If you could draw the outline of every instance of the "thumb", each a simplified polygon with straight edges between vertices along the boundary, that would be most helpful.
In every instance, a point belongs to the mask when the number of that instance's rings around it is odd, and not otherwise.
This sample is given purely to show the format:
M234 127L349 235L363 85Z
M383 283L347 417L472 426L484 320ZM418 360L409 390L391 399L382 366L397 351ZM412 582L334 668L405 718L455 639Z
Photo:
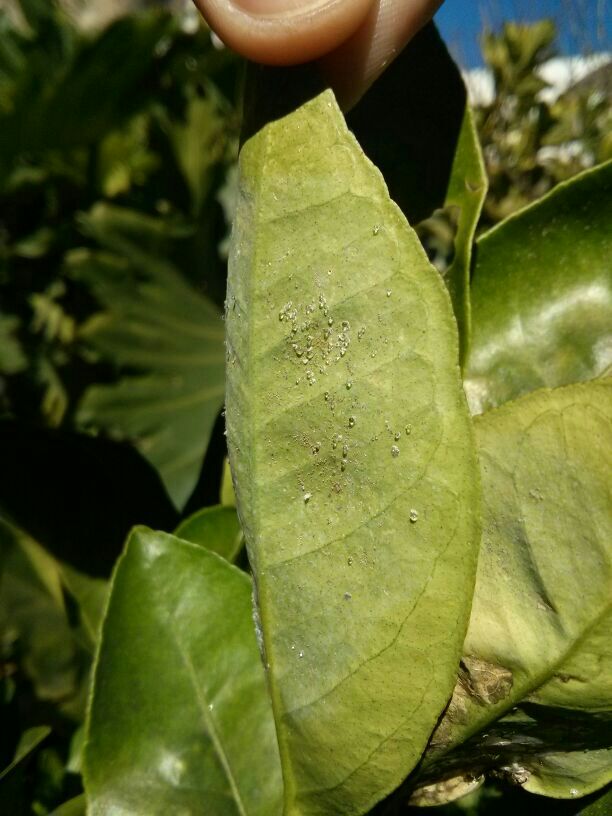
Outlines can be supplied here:
M362 23L352 36L320 61L327 80L333 88L340 103L346 111L358 102L361 97L378 77L402 50L407 43L430 19L441 4L443 0L375 0Z
M301 63L316 59L333 50L352 35L364 20L370 8L377 4L377 0L195 0L197 6L210 26L226 45L251 60L269 65L287 65Z

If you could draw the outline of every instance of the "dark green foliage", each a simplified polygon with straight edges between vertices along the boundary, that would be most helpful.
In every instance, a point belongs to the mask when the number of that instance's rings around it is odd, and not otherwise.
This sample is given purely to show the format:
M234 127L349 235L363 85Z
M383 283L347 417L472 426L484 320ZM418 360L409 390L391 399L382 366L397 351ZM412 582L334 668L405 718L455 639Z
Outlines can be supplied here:
M128 374L149 375L149 361L135 364L101 348L87 328L104 315L111 319L129 292L137 300L153 270L148 258L165 259L166 275L176 276L176 287L196 288L206 311L222 304L225 285L224 242L233 193L226 171L235 159L238 122L235 109L239 70L237 61L213 49L206 29L184 33L177 18L160 11L122 18L97 34L83 34L52 4L29 4L24 8L27 29L12 28L4 15L0 19L4 32L0 61L0 296L2 303L0 374L3 384L0 410L39 423L55 426L82 424L76 410L94 384L112 385ZM76 250L108 250L132 277L120 287L108 273L100 283L106 294L94 290L89 273L100 254L74 254ZM83 416L89 430L97 428L138 443L148 429L130 428L87 410ZM198 465L183 477L174 498L183 504L197 479ZM202 448L222 400L217 396L202 427Z

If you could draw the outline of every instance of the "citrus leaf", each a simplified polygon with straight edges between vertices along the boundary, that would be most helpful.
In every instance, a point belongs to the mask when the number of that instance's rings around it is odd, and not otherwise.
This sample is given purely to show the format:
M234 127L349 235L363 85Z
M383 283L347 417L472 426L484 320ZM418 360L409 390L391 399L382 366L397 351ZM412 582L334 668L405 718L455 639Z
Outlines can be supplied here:
M231 562L234 561L242 548L243 542L239 521L234 507L218 505L219 506L208 507L196 512L183 521L176 529L175 535L179 538L204 547Z
M25 760L26 760L44 739L50 734L52 729L48 726L35 726L24 731L21 736L12 761L5 768L0 771L0 780L4 779L10 773Z
M183 280L175 268L160 259L142 251L135 242L121 235L110 242L118 254L84 250L74 251L68 261L70 274L88 284L106 310L93 316L81 329L80 338L125 373L117 383L92 386L87 390L79 407L78 420L82 426L100 428L114 435L132 440L159 472L167 489L177 506L183 506L196 483L211 431L223 400L223 331L219 314L213 304Z
M243 145L240 162L240 192L233 235L227 301L227 433L238 508L253 569L284 772L287 814L363 813L402 781L415 765L452 688L470 601L478 536L478 479L470 429L458 373L457 335L447 291L397 207L391 202L381 177L349 133L331 92L325 92L290 115L267 125Z
M532 772L523 784L524 789L532 793L554 798L563 798L584 796L598 790L612 781L612 748L572 752L552 752L539 755Z
M81 713L78 699L81 661L77 645L66 614L57 564L34 540L0 519L0 546L3 557L3 566L0 599L0 627L3 640L7 645L17 642L24 672L31 683L37 697L43 700L57 702L70 714Z
M194 96L188 103L185 123L175 122L168 125L169 139L174 151L177 164L181 170L191 195L193 211L195 215L200 212L206 198L209 194L213 178L213 168L223 157L226 146L227 125L217 105L213 99Z
M582 810L580 812L580 816L608 816L612 811L612 789L608 789L606 792Z
M471 107L467 103L454 159L445 202L445 207L457 207L459 211L457 229L454 245L454 257L444 276L451 298L459 330L461 359L465 359L470 340L471 328L470 284L473 243L476 228L487 191L487 178Z
M59 561L24 531L0 518L0 633L8 648L18 643L16 653L37 697L56 703L69 718L82 720L89 682L88 675L97 639L97 631L106 594L107 582L86 575ZM80 628L68 610L64 589L71 595L76 604Z
M86 816L86 808L87 804L85 795L81 794L63 803L51 812L50 816Z
M154 47L163 39L174 36L177 25L170 14L157 10L142 14L126 16L116 21L93 37L80 35L64 21L56 20L51 31L43 32L33 41L34 47L22 47L27 60L25 69L19 72L11 92L11 105L0 115L0 125L3 135L3 153L0 160L10 166L10 160L19 152L47 149L62 149L94 143L115 127L119 126L152 98L156 84L151 81L159 69ZM122 65L122 72L114 71L116 64Z
M510 723L521 739L503 732L498 740L487 734L476 746L475 763L489 742L497 756L509 752L525 772L519 783L552 797L582 795L605 783L612 765L603 774L601 764L609 756L612 709L612 557L609 500L610 453L612 440L612 382L604 380L531 394L479 418L475 423L483 484L483 538L471 616L460 675L450 706L433 738L430 759L482 731L520 703L536 703L538 713L558 735L548 739L542 725L530 733ZM558 730L570 715L577 719L568 738L559 739ZM581 760L555 756L572 749L572 739L586 756Z
M236 502L229 461L226 457L224 460L220 494L220 505L235 507Z
M472 331L471 347L465 370L465 387L472 413L480 413L541 386L554 387L596 378L612 366L612 279L609 266L612 253L612 161L557 187L547 196L498 225L478 240L476 262L471 289Z
M4 374L14 374L24 370L28 365L28 361L18 339L15 335L20 323L20 319L12 315L0 315L0 372Z
M245 816L279 814L282 787L274 725L251 617L251 582L248 576L203 548L162 533L138 527L132 533L115 572L97 660L84 758L84 778L91 816L114 813L148 816L182 812Z
M89 576L76 570L67 564L58 563L58 569L62 582L79 607L80 618L90 647L94 651L97 643L101 624L108 595L108 585L107 581Z

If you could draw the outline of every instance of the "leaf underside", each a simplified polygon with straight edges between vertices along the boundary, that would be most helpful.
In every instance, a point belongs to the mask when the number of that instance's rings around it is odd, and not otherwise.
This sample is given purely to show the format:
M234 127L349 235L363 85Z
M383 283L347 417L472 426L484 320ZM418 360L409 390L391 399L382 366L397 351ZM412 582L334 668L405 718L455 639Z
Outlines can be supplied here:
M288 116L264 127L244 145L240 160L240 189L230 259L227 307L227 433L238 507L255 579L264 646L283 765L286 814L364 813L406 777L418 760L452 688L470 602L478 538L478 481L470 428L458 373L457 336L448 294L397 207L390 201L383 181L348 131L331 92L325 92Z
M529 790L555 797L583 796L612 779L610 724L612 717L612 538L610 511L612 381L604 380L534 393L482 416L475 424L483 487L483 537L470 624L465 644L461 673L451 704L433 738L426 764L445 751L456 771L457 765L449 751L474 734L490 731L490 725L518 705L527 703L538 715L535 729L519 714L506 730L475 743L475 755L464 749L468 767L492 752L509 757L522 768L519 781Z

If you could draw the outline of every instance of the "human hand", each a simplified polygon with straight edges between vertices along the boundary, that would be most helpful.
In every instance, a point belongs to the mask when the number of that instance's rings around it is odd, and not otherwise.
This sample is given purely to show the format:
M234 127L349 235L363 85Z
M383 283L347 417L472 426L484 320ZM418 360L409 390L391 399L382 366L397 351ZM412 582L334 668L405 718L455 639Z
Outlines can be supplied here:
M289 65L318 60L327 79L345 110L352 107L407 43L434 14L443 0L195 0L196 4L211 27L224 43L242 55L257 62L273 65Z

